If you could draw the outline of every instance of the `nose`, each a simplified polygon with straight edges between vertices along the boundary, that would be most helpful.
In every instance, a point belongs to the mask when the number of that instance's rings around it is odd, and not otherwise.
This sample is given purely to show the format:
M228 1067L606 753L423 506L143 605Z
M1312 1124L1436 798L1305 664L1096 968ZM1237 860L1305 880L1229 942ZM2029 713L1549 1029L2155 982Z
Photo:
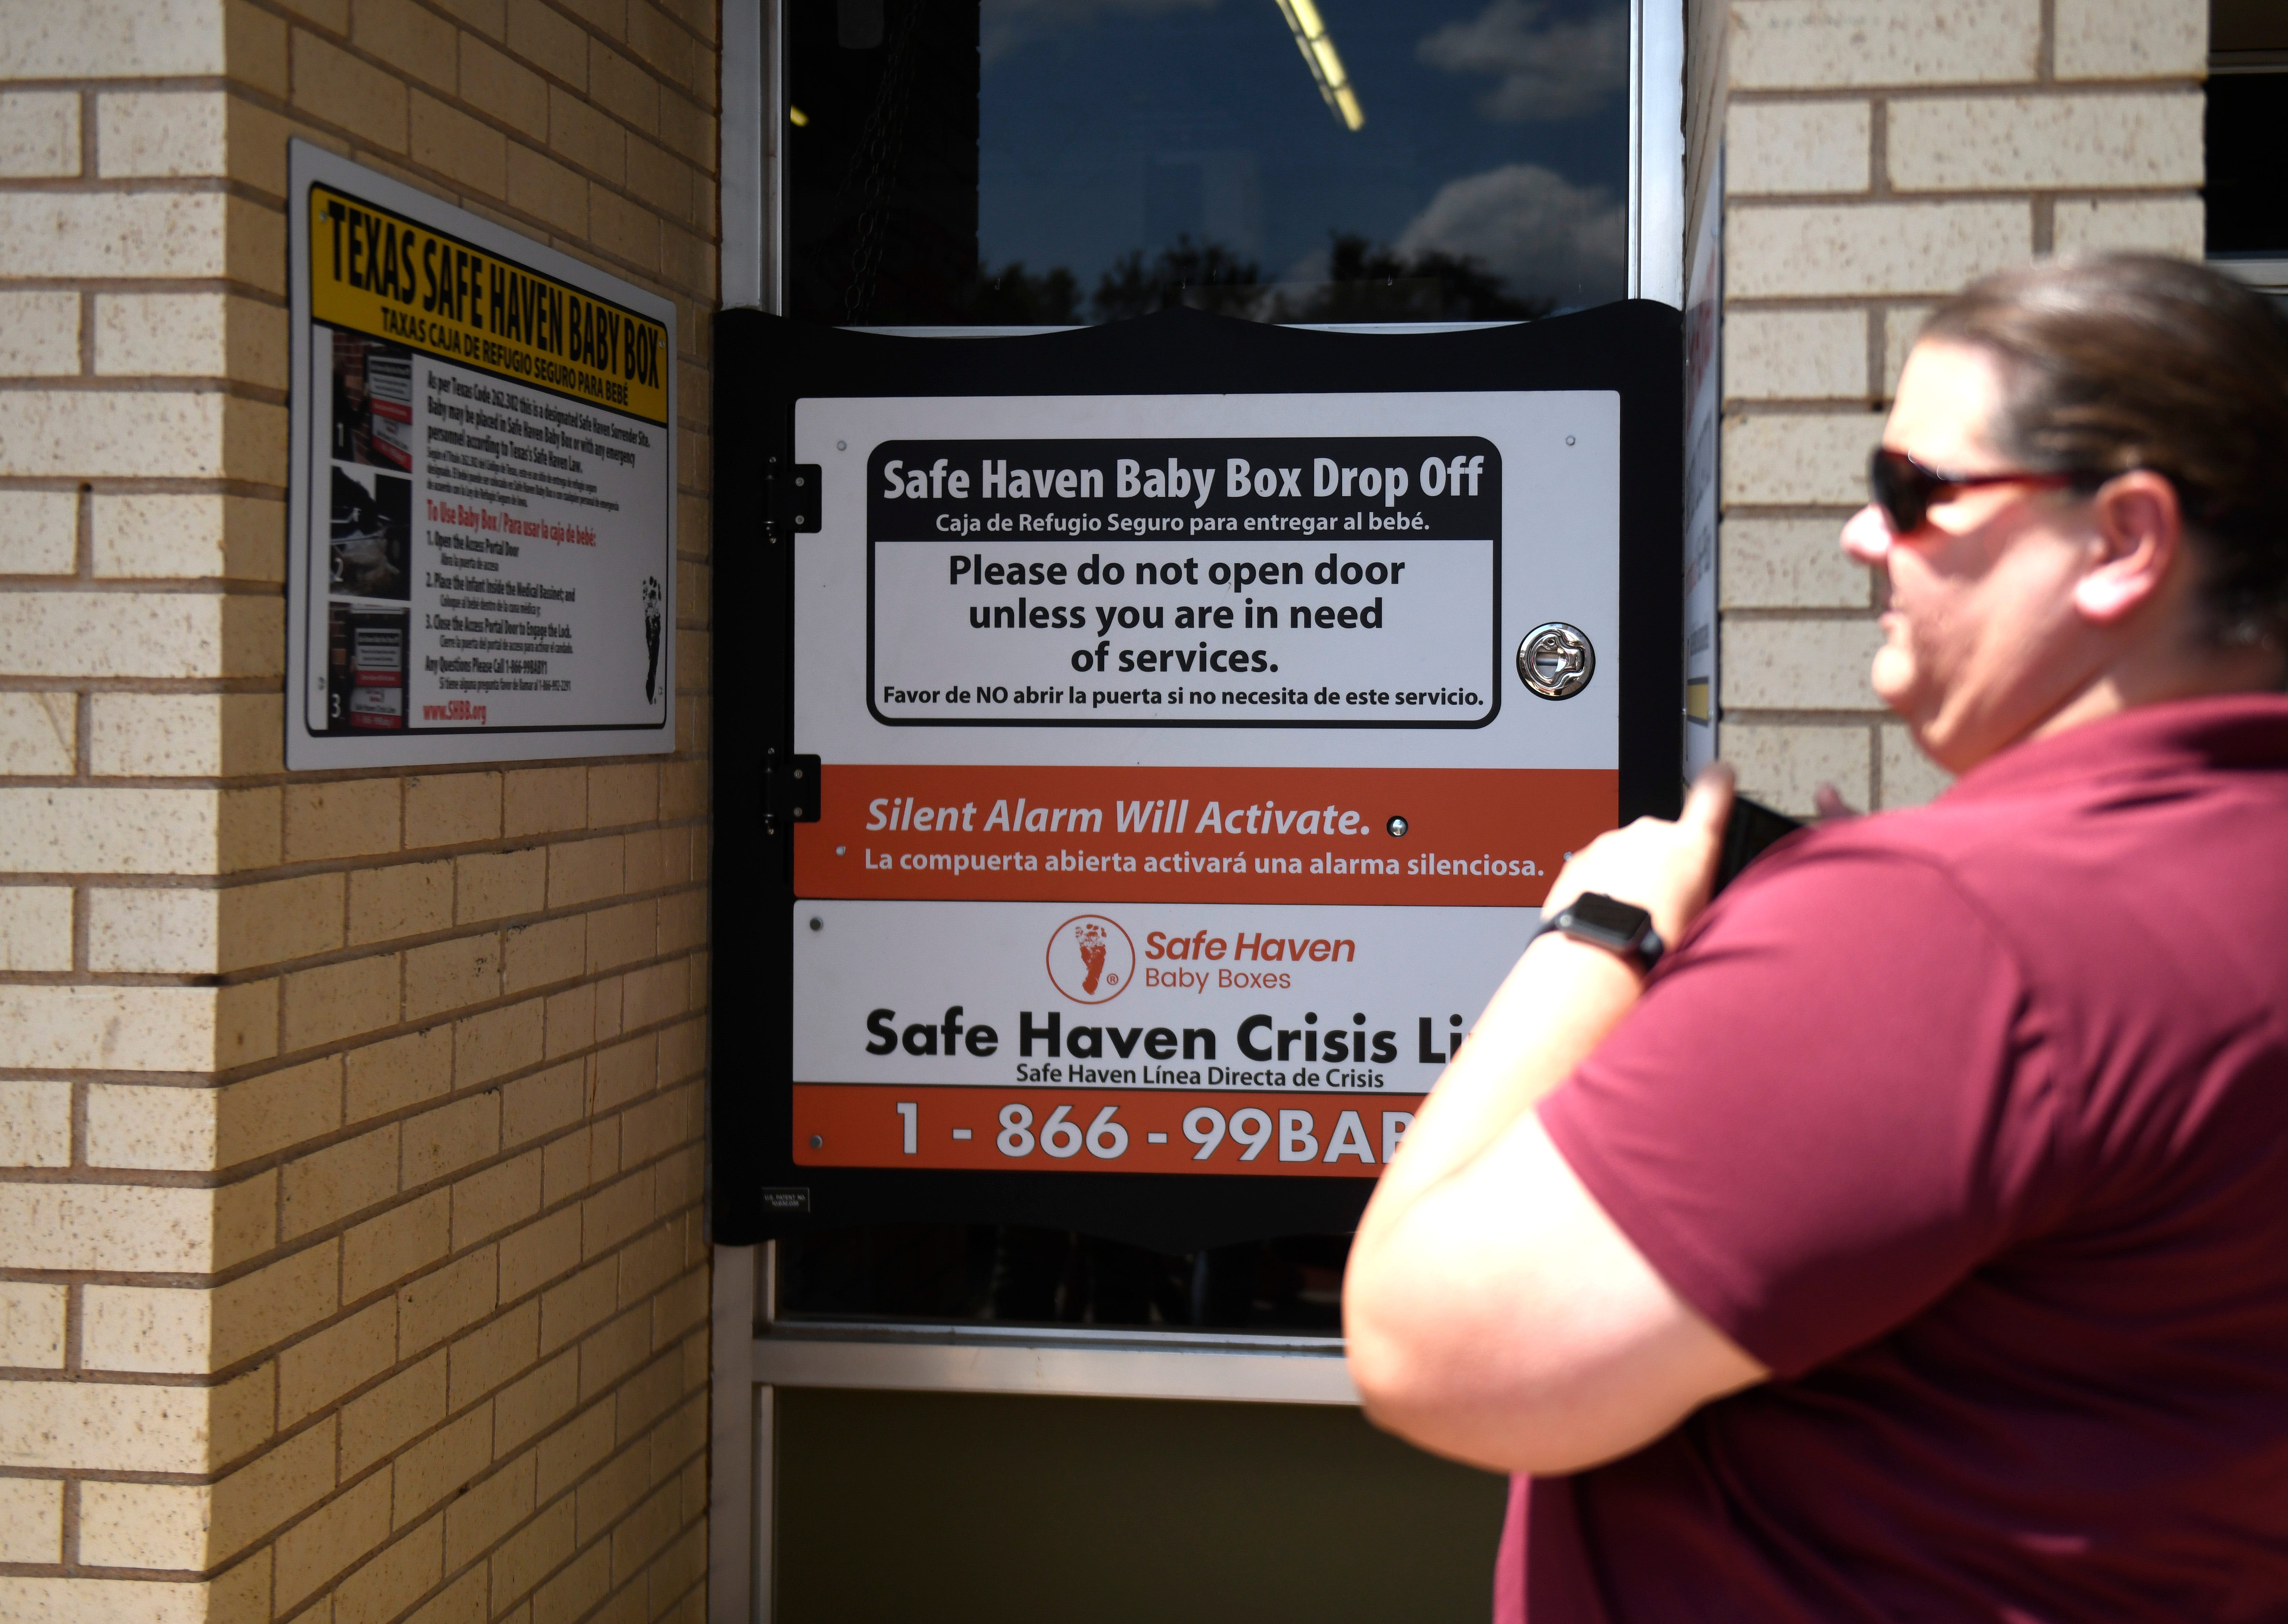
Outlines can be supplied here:
M1863 564L1873 566L1885 562L1894 539L1888 519L1876 504L1869 503L1853 515L1841 529L1839 540L1842 550L1847 556Z

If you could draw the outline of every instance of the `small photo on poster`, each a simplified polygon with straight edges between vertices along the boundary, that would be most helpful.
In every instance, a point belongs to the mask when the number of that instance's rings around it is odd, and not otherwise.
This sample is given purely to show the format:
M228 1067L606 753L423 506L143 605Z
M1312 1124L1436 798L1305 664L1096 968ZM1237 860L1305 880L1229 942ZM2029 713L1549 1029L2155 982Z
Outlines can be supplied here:
M410 479L363 468L335 466L331 471L330 565L330 595L406 600L409 598Z
M337 602L330 606L328 660L328 732L340 733L403 730L406 726L407 660L410 611L374 610Z
M337 331L332 334L333 368L332 456L336 460L409 471L412 466L412 359L409 351L362 335Z

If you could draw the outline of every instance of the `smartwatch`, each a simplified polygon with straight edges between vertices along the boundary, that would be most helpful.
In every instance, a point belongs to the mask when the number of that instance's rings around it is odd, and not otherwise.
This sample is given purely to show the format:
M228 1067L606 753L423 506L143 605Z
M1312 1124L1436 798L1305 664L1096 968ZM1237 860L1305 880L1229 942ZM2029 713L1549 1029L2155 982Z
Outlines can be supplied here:
M1553 931L1610 950L1648 976L1665 949L1647 910L1601 893L1584 892L1562 909L1545 919L1532 939Z

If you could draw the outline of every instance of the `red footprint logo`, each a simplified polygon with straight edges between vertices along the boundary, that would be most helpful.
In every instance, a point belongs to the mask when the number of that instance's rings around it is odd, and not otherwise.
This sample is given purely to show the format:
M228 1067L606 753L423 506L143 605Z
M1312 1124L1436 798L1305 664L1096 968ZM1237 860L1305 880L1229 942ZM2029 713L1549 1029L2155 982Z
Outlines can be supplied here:
M1084 921L1075 926L1075 938L1088 973L1082 985L1083 994L1092 995L1097 990L1104 970L1107 955L1107 939L1102 926L1092 921Z

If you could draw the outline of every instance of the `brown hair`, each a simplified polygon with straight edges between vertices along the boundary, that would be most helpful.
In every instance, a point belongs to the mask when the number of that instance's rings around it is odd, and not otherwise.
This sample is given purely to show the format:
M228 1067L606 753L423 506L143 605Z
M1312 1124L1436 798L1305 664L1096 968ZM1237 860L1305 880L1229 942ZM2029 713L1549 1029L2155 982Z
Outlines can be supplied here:
M1990 427L1998 449L2030 471L2081 474L2086 489L2130 469L2154 470L2173 481L2205 566L2202 593L2210 639L2222 645L2264 643L2288 647L2288 324L2266 297L2203 265L2157 256L2119 254L2049 261L1984 277L1938 308L1922 328L1921 337L1980 346L2002 359L2007 383L2002 420Z

